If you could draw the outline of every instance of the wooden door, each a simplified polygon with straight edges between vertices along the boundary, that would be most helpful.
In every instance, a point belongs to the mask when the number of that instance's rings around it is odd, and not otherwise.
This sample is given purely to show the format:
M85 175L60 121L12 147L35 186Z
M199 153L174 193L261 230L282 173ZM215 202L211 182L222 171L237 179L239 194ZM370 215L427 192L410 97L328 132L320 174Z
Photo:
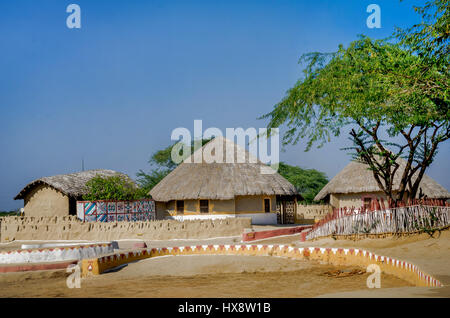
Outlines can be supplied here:
M295 212L296 214L295 207L295 201L285 201L283 205L284 207L284 224L294 224L295 222Z

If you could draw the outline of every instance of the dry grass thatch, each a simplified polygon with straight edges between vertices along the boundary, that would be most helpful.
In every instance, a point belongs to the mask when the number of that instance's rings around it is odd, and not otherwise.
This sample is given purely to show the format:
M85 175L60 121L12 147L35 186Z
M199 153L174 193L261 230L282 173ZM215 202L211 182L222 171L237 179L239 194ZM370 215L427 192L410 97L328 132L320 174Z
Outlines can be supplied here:
M227 200L232 199L236 196L251 195L298 195L297 189L278 173L266 174L260 172L271 168L259 161L248 152L231 141L221 137L217 137L186 159L173 171L161 181L149 192L154 200L166 202L172 200L207 199ZM234 156L234 163L208 163L204 160L200 163L192 163L196 155L210 153L214 156L221 148L223 152L224 162L226 157L227 149L232 149L227 153Z
M27 185L18 193L14 199L17 200L23 199L30 190L35 186L40 184L44 184L50 186L63 193L69 196L74 197L79 197L86 193L86 188L85 186L86 182L98 175L106 177L117 175L122 175L127 176L123 174L112 170L97 169L95 170L90 170L69 174L65 174L52 176L48 177L44 177L33 181Z
M371 170L368 170L368 165L354 161L352 161L341 171L316 195L315 200L323 200L327 195L332 194L364 193L377 192L381 191L375 179ZM446 198L450 198L450 193L442 186L425 174L422 179L419 187L420 187L423 194L430 198L438 198L442 199ZM394 191L399 189L400 185L401 174L403 173L406 162L404 159L398 158L400 166L395 175L393 187Z

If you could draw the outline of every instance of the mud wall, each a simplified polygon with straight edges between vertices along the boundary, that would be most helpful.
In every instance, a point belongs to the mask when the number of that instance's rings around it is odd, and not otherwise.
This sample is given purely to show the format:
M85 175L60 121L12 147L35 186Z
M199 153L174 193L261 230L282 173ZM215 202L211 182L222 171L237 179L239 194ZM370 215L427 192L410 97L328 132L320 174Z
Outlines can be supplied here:
M297 220L300 222L308 220L312 220L311 224L318 221L325 217L328 213L332 212L332 206L330 205L322 205L318 204L312 205L306 205L298 204L297 209Z
M27 195L24 200L24 212L26 216L63 216L69 214L69 197L62 193L49 186L45 185L38 185L31 190Z
M236 218L209 220L187 220L182 222L174 220L148 221L138 222L111 222L107 223L99 222L81 222L74 216L55 216L53 217L6 217L0 218L0 242L7 242L15 240L86 240L105 241L123 239L163 240L168 239L196 239L229 236L237 236L241 235L244 229L251 227L251 218Z
M258 212L265 213L264 206L264 199L270 199L271 205L271 211L276 212L276 196L237 196L236 198L235 209L237 213L245 213Z

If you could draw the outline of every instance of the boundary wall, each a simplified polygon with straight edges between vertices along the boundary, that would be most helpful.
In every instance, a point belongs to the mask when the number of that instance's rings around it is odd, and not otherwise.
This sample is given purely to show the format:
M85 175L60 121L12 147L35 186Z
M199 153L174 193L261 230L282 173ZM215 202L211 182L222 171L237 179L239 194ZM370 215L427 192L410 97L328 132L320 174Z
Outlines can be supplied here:
M173 220L106 222L83 222L78 220L76 216L30 217L9 217L0 218L0 242L8 242L16 240L73 240L102 241L111 241L125 239L159 240L178 239L202 239L218 237L235 236L240 236L243 232L245 228L251 228L251 218L229 218L221 220L191 220L182 222Z
M273 237L289 235L292 235L300 233L305 230L308 229L312 228L312 225L305 225L307 226L302 226L283 228L279 229L259 231L255 231L244 233L243 233L242 237L242 241L244 242L251 241L260 240Z

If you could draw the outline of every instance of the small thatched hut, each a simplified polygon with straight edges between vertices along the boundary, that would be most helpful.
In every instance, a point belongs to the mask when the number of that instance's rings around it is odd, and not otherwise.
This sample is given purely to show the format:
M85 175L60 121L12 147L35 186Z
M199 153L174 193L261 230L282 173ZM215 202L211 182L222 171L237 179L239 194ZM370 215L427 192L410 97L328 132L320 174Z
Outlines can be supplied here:
M386 195L380 189L374 177L372 171L368 170L368 166L360 162L352 161L340 172L316 195L315 200L324 200L330 203L333 208L348 207L357 207L370 206L371 200L383 198L386 202ZM446 199L450 198L450 193L441 185L427 175L424 175L419 186L418 196L420 195L427 198L438 199ZM393 190L399 190L401 175L407 162L401 158L399 160L400 166L394 178Z
M222 137L217 137L186 159L175 169L152 189L149 193L156 202L158 218L191 219L223 218L228 217L251 217L254 224L295 223L297 191L295 187L284 178L269 167L258 160L248 152L231 141ZM205 161L206 156L219 156L222 149L223 160ZM194 160L200 154L200 159L195 164ZM233 158L232 163L226 158Z
M69 174L57 175L48 177L44 177L33 181L27 185L16 195L15 200L24 200L24 214L27 216L55 216L76 215L76 201L81 199L86 192L85 183L98 175L105 177L122 174L112 170L105 170L99 169L97 170L90 170Z

